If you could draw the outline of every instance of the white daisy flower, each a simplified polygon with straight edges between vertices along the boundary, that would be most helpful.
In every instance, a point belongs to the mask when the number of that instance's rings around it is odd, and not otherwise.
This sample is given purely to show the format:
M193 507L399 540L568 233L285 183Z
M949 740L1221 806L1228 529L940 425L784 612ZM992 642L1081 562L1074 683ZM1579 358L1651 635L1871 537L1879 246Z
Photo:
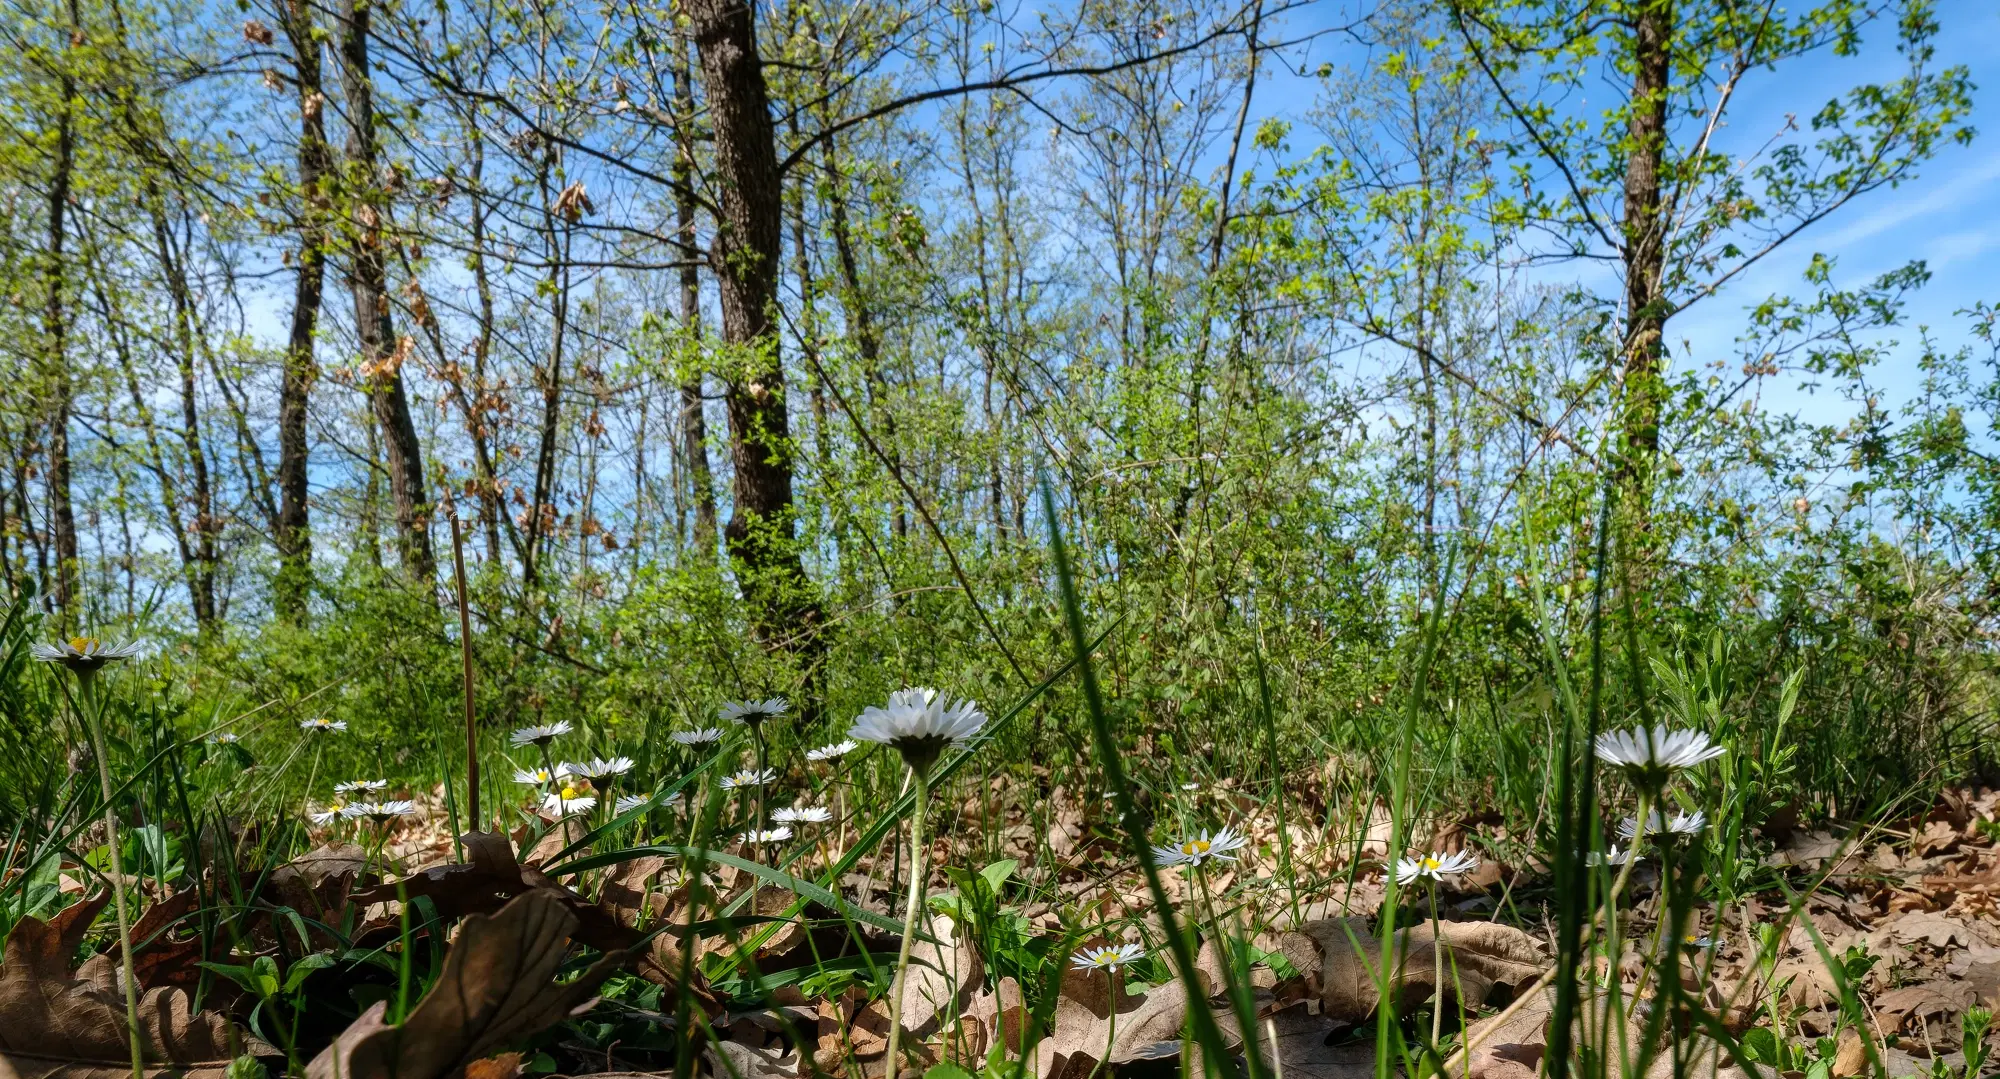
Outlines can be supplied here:
M887 744L899 751L908 765L917 771L926 771L948 746L962 746L984 726L987 716L968 700L954 700L927 688L909 688L892 693L886 706L866 708L847 734L850 740Z
M746 832L739 836L739 842L746 844L759 844L783 842L792 838L793 833L790 827L781 826L776 828Z
M604 780L611 779L629 772L634 766L635 762L630 758L621 756L609 759L595 758L585 763L570 763L563 766L568 770L594 780Z
M1071 960L1073 970L1104 970L1110 973L1116 973L1120 967L1132 964L1145 956L1144 948L1135 942L1111 946L1088 947L1074 953Z
M591 788L587 782L575 776L564 775L560 786L546 795L541 803L544 813L558 817L591 812L597 804L597 798L590 793Z
M73 672L82 675L92 674L108 662L130 658L139 651L139 643L107 644L95 637L77 636L51 644L36 643L29 646L30 655L39 661L60 663Z
M1631 860L1634 852L1630 849L1621 849L1617 844L1612 844L1606 852L1591 851L1586 855L1586 863L1591 866L1623 866Z
M1180 785L1181 792L1194 792L1201 789L1201 784L1197 782L1187 782Z
M1477 868L1480 859L1468 852L1427 852L1414 858L1405 858L1398 861L1395 871L1397 885L1405 885L1424 878L1436 880L1448 875L1464 873Z
M559 721L552 724L530 726L515 730L510 737L511 744L516 748L532 745L540 747L547 745L556 738L569 733L574 729L568 721Z
M309 810L307 814L308 818L313 824L322 825L328 824L344 817L348 807L342 802L336 801L324 810Z
M1687 947L1695 949L1711 949L1719 946L1719 941L1709 937L1696 934L1684 935L1683 942Z
M205 740L207 744L217 745L234 744L240 741L239 735L233 732L223 731L208 736Z
M1712 744L1707 733L1696 730L1671 731L1663 725L1650 728L1640 728L1599 734L1595 742L1596 755L1603 762L1624 769L1635 783L1652 790L1662 786L1674 771L1693 767L1721 755L1725 747Z
M822 746L809 751L805 755L809 762L824 762L837 759L857 748L857 743L852 740L843 741Z
M531 769L514 769L513 780L518 783L533 785L541 785L563 778L569 774L567 764L560 762L552 773L547 767L538 767Z
M724 732L718 728L702 728L696 730L677 732L672 733L671 738L676 742L684 746L692 747L717 743L723 738Z
M411 817L417 815L414 803L408 800L377 801L357 802L347 806L342 812L343 816L350 819L367 818L379 824L401 817Z
M1154 846L1153 853L1155 864L1162 866L1184 865L1197 867L1210 860L1235 861L1235 852L1247 844L1247 838L1233 832L1231 828L1225 827L1218 831L1205 830L1199 835L1186 838L1172 846Z
M776 772L771 769L758 770L744 769L724 778L720 784L722 790L731 790L764 785L776 780Z
M346 731L348 727L347 721L330 720L323 717L318 717L301 721L299 726L302 731L310 733L325 733Z
M1648 813L1645 831L1650 836L1668 835L1674 837L1685 837L1699 834L1705 826L1705 815L1699 810L1691 814L1677 813L1670 819L1661 811L1654 810ZM1629 841L1638 835L1639 822L1637 817L1626 817L1619 825L1618 832L1621 837Z
M362 792L373 792L385 789L388 785L388 780L354 780L335 784L334 789L335 794L344 794Z
M776 823L788 825L824 824L832 819L831 811L824 806L792 806L772 810L771 819Z
M725 721L741 723L754 727L760 725L764 720L784 715L789 707L789 703L784 697L775 697L763 700L747 700L726 702L719 708L719 718Z
M614 815L622 815L647 804L652 800L653 795L645 794L631 794L618 797L614 804ZM681 795L678 791L660 803L661 807L670 806L676 804L681 800Z

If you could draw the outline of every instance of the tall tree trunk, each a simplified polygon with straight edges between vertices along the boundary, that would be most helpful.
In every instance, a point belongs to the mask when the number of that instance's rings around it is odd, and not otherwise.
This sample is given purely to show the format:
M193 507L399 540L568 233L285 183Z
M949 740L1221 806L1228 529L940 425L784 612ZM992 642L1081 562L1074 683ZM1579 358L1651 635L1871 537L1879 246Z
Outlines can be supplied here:
M1623 344L1623 452L1618 468L1624 510L1643 532L1652 462L1659 448L1659 426L1664 388L1662 376L1663 339L1666 317L1663 289L1666 231L1661 202L1661 171L1667 134L1667 99L1674 12L1671 0L1649 0L1640 6L1633 25L1632 88L1628 121L1628 154L1624 180L1624 241L1626 328Z
M818 603L804 569L794 532L792 450L784 380L774 323L778 307L783 198L766 85L755 41L754 8L745 0L683 0L703 69L719 187L716 230L708 255L719 283L723 340L733 351L725 392L733 466L733 508L724 534L742 587L764 638L800 656L809 683L802 720L817 716L818 661L823 650Z
M857 255L846 207L847 191L838 163L835 141L828 138L825 148L831 195L828 201L829 222L841 277L840 300L843 312L854 338L868 388L868 402L871 408L887 408L887 384L881 358L881 338L861 286ZM879 418L879 426L892 467L901 468L895 412L889 411ZM899 540L907 540L909 522L908 511L901 496L896 494L893 522L894 532Z
M161 273L168 287L174 318L173 340L181 403L181 442L188 469L191 517L187 525L191 542L183 548L191 553L186 568L191 607L198 629L207 632L216 624L215 579L218 556L216 539L219 527L206 449L201 432L197 380L199 343L193 301L182 253L177 251L158 187L149 183L153 230Z
M56 119L56 134L47 206L47 240L43 273L45 291L43 317L44 354L49 400L48 468L47 485L50 524L56 560L52 597L67 617L75 613L79 552L71 493L72 468L68 433L74 391L67 363L68 318L64 298L67 265L65 261L66 213L73 177L75 149L75 80L65 60L57 78L61 98ZM77 2L70 0L66 7L72 41L81 35L81 20Z
M401 371L406 352L395 334L388 291L382 201L369 60L370 12L372 0L343 0L341 36L341 80L350 124L347 153L355 234L349 274L362 360L360 374L380 431L403 568L422 586L426 595L434 595L436 568L428 530L429 507L425 493L421 449Z
M698 341L701 323L698 269L690 257L697 246L693 185L694 152L692 136L687 130L694 120L693 86L684 46L676 41L673 65L677 108L677 152L673 175L678 240L683 246L679 280L680 318L689 341ZM701 373L699 368L679 386L683 451L695 517L693 539L704 558L713 558L717 534L717 513L708 451Z
M549 540L556 530L558 516L554 503L566 357L569 276L568 261L572 226L559 219L554 207L555 193L551 190L550 175L556 164L551 150L544 150L539 176L549 268L547 283L551 305L552 333L547 367L535 374L543 398L529 511L523 546L523 583L531 592L539 581L542 557L552 546Z
M274 586L274 605L279 616L294 623L303 620L313 579L308 500L308 409L311 390L316 379L315 340L323 293L325 256L326 178L332 165L323 116L325 100L319 44L311 6L304 0L284 0L284 29L293 50L301 121L298 150L299 246L293 308L280 388L278 422L279 452L277 475L280 500L274 536L281 564Z

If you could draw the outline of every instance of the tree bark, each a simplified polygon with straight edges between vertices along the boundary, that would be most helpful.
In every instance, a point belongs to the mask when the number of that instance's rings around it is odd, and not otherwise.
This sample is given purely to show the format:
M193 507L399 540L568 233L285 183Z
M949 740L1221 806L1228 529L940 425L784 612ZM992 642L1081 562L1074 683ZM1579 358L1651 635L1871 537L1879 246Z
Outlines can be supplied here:
M274 587L274 605L279 617L295 623L303 620L313 579L308 500L308 409L311 390L316 379L315 341L324 285L326 180L332 164L323 117L325 100L320 55L311 7L303 0L284 0L283 26L293 52L301 121L298 150L299 246L293 306L280 389L278 421L279 455L277 474L280 501L273 535L281 563Z
M1666 320L1663 289L1666 231L1662 211L1662 166L1667 134L1667 100L1673 18L1672 0L1650 0L1640 6L1633 25L1633 80L1628 121L1628 155L1624 181L1624 242L1626 329L1623 343L1623 391L1622 420L1624 452L1618 465L1626 509L1643 522L1646 514L1646 481L1659 446L1660 413L1664 388L1662 381L1663 337Z
M683 329L690 341L698 341L701 323L698 269L687 255L697 247L693 183L694 155L692 135L688 130L694 112L692 78L683 44L675 43L674 74L678 115L676 160L673 176L678 237L683 247L683 264L679 270L679 305ZM679 385L683 449L694 516L693 542L705 559L713 559L717 534L717 513L708 450L700 369Z
M421 449L400 368L406 353L395 333L388 293L381 190L369 63L370 0L343 0L341 36L341 79L350 128L346 151L351 179L360 188L350 192L354 231L349 277L362 360L359 373L380 430L403 568L431 594L437 571L428 530L429 507L425 493Z
M753 9L743 0L688 0L684 5L703 68L719 183L716 229L708 256L719 283L723 340L732 350L725 394L732 454L734 506L724 537L765 640L801 654L810 668L819 651L819 609L797 548L793 517L793 460L784 379L775 334L782 227L782 190L766 84L755 42Z
M74 392L67 364L68 315L64 299L67 266L65 262L66 214L74 170L75 120L72 103L76 96L75 78L64 64L57 79L61 98L56 119L56 135L47 204L43 331L49 393L48 474L49 517L56 562L52 590L55 604L68 616L76 599L79 552L71 493L72 467L68 432ZM81 35L79 6L73 0L66 6L72 42Z
M174 318L173 340L181 406L181 441L188 468L192 512L186 528L191 542L183 545L191 607L199 631L212 631L217 621L215 578L218 559L217 536L220 529L206 449L202 436L197 385L199 334L184 258L176 248L159 189L149 183L153 230L160 270L169 290Z

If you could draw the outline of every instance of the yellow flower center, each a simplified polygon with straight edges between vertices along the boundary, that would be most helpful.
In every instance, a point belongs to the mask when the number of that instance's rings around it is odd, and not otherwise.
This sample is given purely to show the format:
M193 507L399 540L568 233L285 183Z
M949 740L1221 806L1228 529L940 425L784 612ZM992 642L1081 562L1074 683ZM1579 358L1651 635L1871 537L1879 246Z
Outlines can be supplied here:
M95 638L83 636L70 638L69 644L72 649L80 653L88 653L99 645L99 641Z
M570 800L580 797L583 791L574 783L565 783L560 792L560 796L565 800Z
M1206 855L1211 850L1211 842L1206 839L1194 839L1183 842L1180 849L1183 855L1191 857Z
M1421 861L1420 865L1423 870L1434 872L1440 870L1443 863L1434 855L1426 855Z

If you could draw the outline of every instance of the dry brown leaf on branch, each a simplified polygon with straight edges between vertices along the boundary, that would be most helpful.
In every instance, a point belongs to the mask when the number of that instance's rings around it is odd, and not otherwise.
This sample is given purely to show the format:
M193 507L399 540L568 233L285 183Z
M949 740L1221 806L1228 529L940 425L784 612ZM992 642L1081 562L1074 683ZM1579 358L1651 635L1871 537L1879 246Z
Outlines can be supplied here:
M1323 1011L1331 1018L1358 1023L1375 1012L1379 1002L1379 976L1384 964L1381 942L1369 934L1368 919L1344 918L1310 922L1281 942L1281 950L1307 977L1317 979ZM1541 945L1524 931L1494 922L1444 922L1443 927L1446 993L1462 1000L1467 1011L1481 1006L1495 987L1517 988L1539 977L1545 966ZM1401 933L1400 960L1388 976L1399 1010L1414 1007L1433 997L1436 961L1432 926L1428 922ZM1296 937L1311 942L1308 949Z
M111 1079L132 1074L124 1000L108 986L75 979L67 964L90 920L78 913L59 927L32 917L22 918L6 938L4 963L0 963L0 1063L9 1079ZM176 1071L198 1079L220 1076L231 1059L244 1052L270 1052L268 1048L241 1033L221 1014L193 1012L188 995L175 987L147 991L140 1000L139 1017L149 1075Z
M504 1043L539 1031L587 1007L597 986L627 960L623 955L607 955L572 983L550 984L567 954L569 939L579 924L561 896L538 888L509 901L497 914L468 916L446 957L442 975L402 1024L391 1027L385 1020L386 1001L372 1006L307 1066L307 1079L435 1079L456 1074Z

